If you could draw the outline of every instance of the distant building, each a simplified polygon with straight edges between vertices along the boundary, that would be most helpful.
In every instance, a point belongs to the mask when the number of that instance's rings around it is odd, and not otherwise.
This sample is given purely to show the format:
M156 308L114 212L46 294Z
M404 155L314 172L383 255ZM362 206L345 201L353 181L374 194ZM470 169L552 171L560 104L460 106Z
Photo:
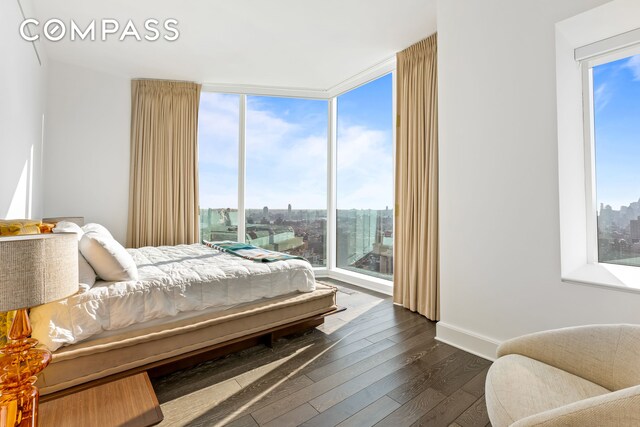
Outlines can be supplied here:
M600 208L598 214L598 258L599 262L613 262L628 265L640 265L640 201L632 202L627 206L620 206L619 210L613 209L610 205L600 204Z
M378 211L372 210L338 210L337 227L338 225L337 248L337 265L342 267L354 264L372 251L376 236L376 226Z
M228 208L214 209L200 209L200 236L201 240L214 241L218 241L229 240L233 241L237 240L237 210L232 210Z
M263 206L263 214L265 218L268 218L269 213L269 209L266 205L264 208Z
M387 229L390 224L384 224L385 217L378 216L376 227L376 239L372 252L378 259L378 271L382 274L389 275L393 275L393 233L391 229ZM386 210L388 212L388 206Z
M246 239L247 243L267 249L282 252L290 251L298 248L304 245L303 238L296 236L293 227L272 225L253 225L247 226Z
M598 225L601 230L607 230L612 227L625 228L629 226L631 220L636 220L639 215L640 217L640 201L632 202L627 206L621 206L619 210L615 210L609 205L600 204L600 209L598 215Z
M640 216L638 216L637 219L633 220L630 221L630 232L631 242L634 243L639 243L640 241Z

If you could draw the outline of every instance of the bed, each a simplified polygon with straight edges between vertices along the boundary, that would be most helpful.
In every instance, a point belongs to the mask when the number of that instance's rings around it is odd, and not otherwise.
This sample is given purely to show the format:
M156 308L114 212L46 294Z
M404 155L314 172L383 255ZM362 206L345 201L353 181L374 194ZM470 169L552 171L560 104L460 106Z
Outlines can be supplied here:
M73 344L109 332L140 325L152 320L205 310L210 313L250 302L297 292L312 292L315 288L314 272L308 262L297 259L268 263L257 262L212 249L202 244L127 249L137 266L139 278L135 280L116 282L97 281L92 287L64 300L32 308L30 316L33 326L33 336L53 352L64 345Z
M239 343L254 344L264 337L280 336L292 331L321 324L324 316L336 310L335 288L315 282L313 270L307 261L296 259L265 263L248 260L199 244L168 247L150 247L127 250L134 260L138 270L137 280L121 281L98 281L92 286L85 286L76 294L64 300L33 308L30 315L33 327L33 336L53 352L52 362L40 376L37 383L43 396L99 380L158 367L209 353L213 354L225 346L237 347Z

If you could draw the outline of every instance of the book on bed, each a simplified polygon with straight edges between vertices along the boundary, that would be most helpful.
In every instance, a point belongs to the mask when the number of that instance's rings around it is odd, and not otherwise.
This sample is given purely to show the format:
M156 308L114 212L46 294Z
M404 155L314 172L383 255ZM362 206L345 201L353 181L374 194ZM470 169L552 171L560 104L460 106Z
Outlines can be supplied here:
M204 241L204 244L209 247L247 259L259 262L272 262L286 260L297 259L306 260L302 257L269 250L259 247L244 243L229 241L214 242Z

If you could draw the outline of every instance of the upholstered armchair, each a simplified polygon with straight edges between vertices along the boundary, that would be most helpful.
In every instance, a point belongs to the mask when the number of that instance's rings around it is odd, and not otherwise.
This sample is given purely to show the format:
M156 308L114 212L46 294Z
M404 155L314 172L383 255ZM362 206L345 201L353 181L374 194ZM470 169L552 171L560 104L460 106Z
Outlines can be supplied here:
M510 340L499 346L497 353L498 358L488 372L486 383L486 401L490 419L494 427L513 426L578 426L582 427L631 426L640 426L640 325L596 325L567 328L531 334Z

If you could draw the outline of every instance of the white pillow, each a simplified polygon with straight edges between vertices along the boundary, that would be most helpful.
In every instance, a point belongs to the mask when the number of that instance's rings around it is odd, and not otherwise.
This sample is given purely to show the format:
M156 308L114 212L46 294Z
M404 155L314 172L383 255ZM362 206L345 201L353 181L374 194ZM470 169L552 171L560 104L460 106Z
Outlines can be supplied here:
M94 232L113 239L113 235L109 232L107 228L100 224L94 223L90 223L83 226L82 229L84 233Z
M78 251L78 257L79 283L81 291L86 291L94 285L97 277L95 272L91 266L82 255L80 251ZM76 233L79 242L85 233L78 224L67 221L59 221L52 230L53 233Z
M79 241L82 237L84 233L83 229L75 223L67 221L59 221L55 226L52 231L54 233L76 233Z
M96 281L96 273L91 266L80 252L78 252L79 281L80 287L82 291L86 291L94 285Z
M137 268L132 257L121 244L114 239L95 232L86 232L79 243L79 247L82 254L102 280L109 281L120 281L137 280L138 276Z

